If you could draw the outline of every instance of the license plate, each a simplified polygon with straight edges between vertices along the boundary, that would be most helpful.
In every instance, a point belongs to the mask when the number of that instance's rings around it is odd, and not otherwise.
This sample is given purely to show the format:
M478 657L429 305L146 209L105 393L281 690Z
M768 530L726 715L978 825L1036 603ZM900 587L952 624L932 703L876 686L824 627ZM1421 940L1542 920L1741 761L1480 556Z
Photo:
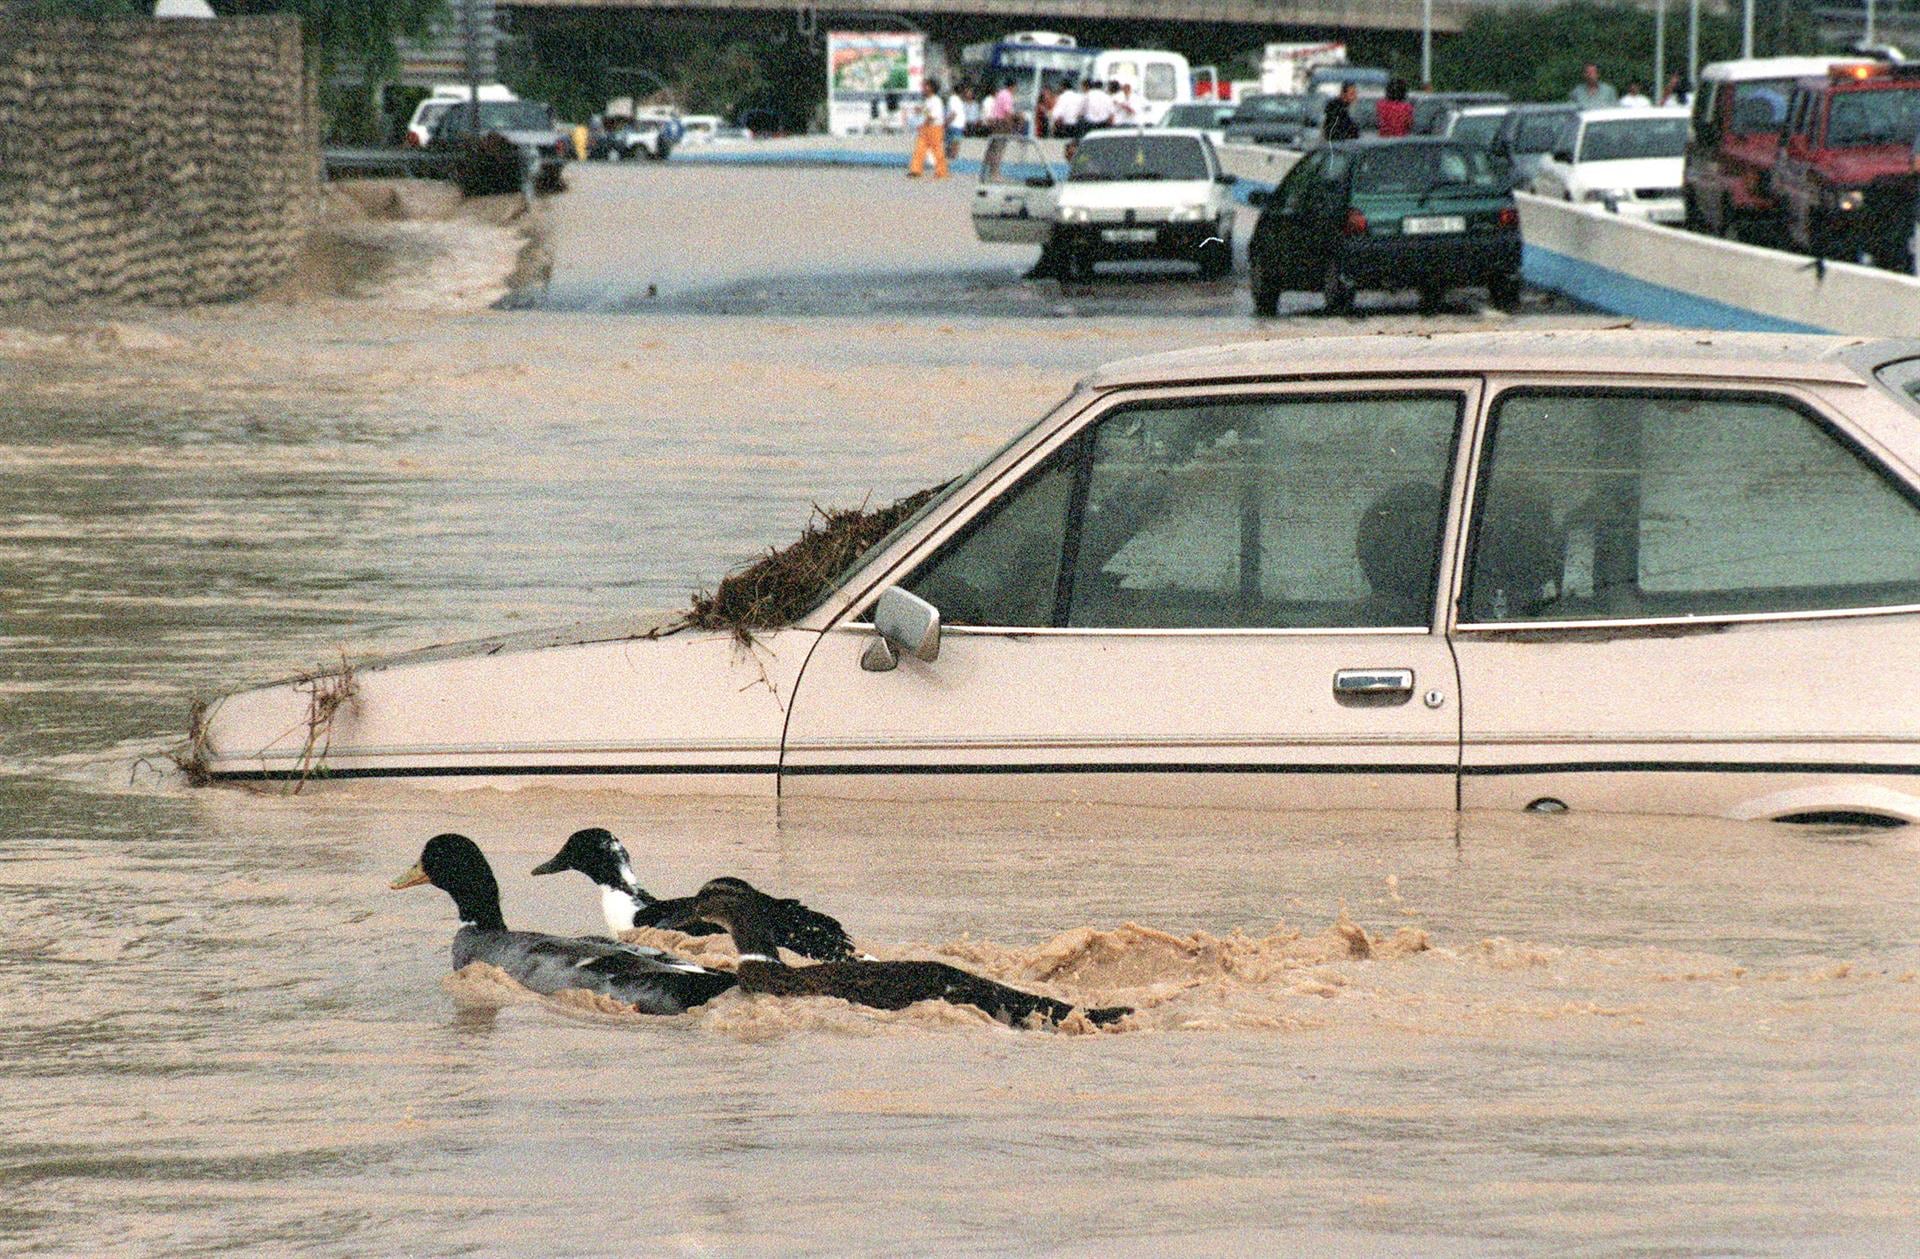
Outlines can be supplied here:
M1152 242L1156 237L1156 230L1151 228L1123 228L1121 229L1104 229L1101 234L1103 239L1110 242L1124 242L1133 243Z
M1403 220L1403 232L1408 235L1417 235L1461 233L1466 230L1465 216L1455 215L1436 216L1410 217Z

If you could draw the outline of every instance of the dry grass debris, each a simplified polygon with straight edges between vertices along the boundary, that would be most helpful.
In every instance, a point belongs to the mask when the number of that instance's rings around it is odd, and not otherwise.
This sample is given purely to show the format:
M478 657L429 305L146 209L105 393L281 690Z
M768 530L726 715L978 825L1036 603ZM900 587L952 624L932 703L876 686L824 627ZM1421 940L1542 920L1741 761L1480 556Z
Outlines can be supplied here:
M698 628L729 631L749 643L753 632L787 626L812 609L857 559L943 489L945 485L927 488L878 508L823 509L816 504L802 534L784 548L769 550L764 556L725 577L713 591L696 591L691 600L690 623Z

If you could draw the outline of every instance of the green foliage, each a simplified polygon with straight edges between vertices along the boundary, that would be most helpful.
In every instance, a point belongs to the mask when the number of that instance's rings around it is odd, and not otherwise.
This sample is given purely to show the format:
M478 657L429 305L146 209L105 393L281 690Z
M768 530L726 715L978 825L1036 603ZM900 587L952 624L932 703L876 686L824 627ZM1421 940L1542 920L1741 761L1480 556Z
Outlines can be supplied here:
M73 17L101 19L146 16L152 13L151 0L26 0L25 13L30 16Z
M692 49L671 77L685 112L714 113L732 119L743 108L766 94L771 85L762 70L762 57L754 46L744 41L735 41L719 47L708 46Z
M371 82L384 82L398 72L398 39L424 37L452 18L451 0L211 0L221 14L289 13L299 16L314 65L324 81L340 69L358 70Z
M1630 82L1640 82L1652 93L1654 22L1651 11L1626 4L1575 0L1546 9L1486 8L1474 11L1460 34L1436 41L1434 55L1435 87L1448 90L1502 90L1517 100L1561 101L1579 80L1585 64L1596 64L1603 79L1623 91ZM1738 17L1707 12L1701 14L1701 64L1738 55L1739 35ZM1666 65L1669 72L1687 68L1688 11L1684 0L1669 3L1666 25ZM1780 51L1814 50L1814 44L1788 45L1774 23L1763 27L1781 44ZM1774 51L1762 40L1758 50L1763 55Z

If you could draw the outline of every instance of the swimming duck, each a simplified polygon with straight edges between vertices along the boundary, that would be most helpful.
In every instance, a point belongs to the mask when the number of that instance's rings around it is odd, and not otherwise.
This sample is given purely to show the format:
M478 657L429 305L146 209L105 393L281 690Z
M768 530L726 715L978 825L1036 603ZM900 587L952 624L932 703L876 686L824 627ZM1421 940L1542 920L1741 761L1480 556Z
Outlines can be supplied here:
M690 935L716 935L724 928L685 913L695 898L656 899L638 886L626 848L605 828L591 827L574 832L554 857L531 870L536 876L572 870L583 873L600 887L603 915L612 934L634 927L664 927L671 921L684 924L672 928ZM808 908L796 900L766 896L743 880L729 876L709 881L708 887L722 887L761 897L764 904L763 917L781 946L818 962L847 961L855 956L851 940L837 919Z
M417 863L390 885L395 891L430 883L452 896L462 924L452 941L452 965L456 971L477 960L497 967L526 987L545 996L567 989L586 989L631 1005L640 1013L678 1015L735 985L734 977L661 952L599 939L563 937L508 929L501 913L497 883L484 856L472 839L456 833L442 833L427 841Z
M684 912L686 916L716 923L729 931L740 954L736 978L742 991L780 996L831 996L874 1008L895 1010L933 999L978 1008L996 1019L1017 1024L1037 1015L1045 1024L1058 1024L1077 1008L1064 1002L1015 989L940 962L855 960L791 967L781 961L779 940L771 925L778 913L776 901L733 880L712 880L701 888ZM1083 1009L1094 1025L1110 1024L1133 1012L1127 1006Z

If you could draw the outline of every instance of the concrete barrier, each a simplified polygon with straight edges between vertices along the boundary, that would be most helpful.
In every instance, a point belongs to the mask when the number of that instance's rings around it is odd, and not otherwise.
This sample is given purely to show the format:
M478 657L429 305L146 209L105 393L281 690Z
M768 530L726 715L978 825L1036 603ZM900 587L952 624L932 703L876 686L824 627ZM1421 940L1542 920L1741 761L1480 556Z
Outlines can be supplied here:
M1614 313L1678 325L1733 330L1825 332L1880 336L1920 336L1920 279L1847 263L1818 264L1803 256L1743 244L1623 217L1607 210L1517 193L1525 245L1524 275L1527 281Z

